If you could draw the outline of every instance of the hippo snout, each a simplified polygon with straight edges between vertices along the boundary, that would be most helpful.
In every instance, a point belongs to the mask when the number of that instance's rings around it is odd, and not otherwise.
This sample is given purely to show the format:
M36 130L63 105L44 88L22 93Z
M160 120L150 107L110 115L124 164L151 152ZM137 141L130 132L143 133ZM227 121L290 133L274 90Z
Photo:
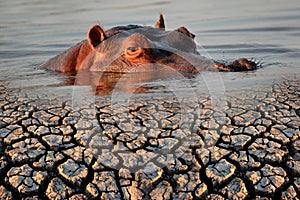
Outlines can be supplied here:
M246 71L255 70L257 68L257 64L253 61L249 60L245 58L242 58L238 59L230 63L229 64L228 66L234 70L232 71Z
M258 65L259 64L253 61L245 58L240 58L238 59L233 61L228 64L228 65L217 62L214 63L215 68L219 71L225 72L223 71L232 72L247 71L251 71L257 69Z

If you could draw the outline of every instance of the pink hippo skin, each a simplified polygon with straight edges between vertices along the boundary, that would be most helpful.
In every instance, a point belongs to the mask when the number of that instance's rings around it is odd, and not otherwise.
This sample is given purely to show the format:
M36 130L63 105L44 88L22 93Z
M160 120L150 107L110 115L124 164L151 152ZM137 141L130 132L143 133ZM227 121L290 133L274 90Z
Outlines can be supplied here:
M239 59L227 64L220 63L201 56L197 51L194 39L195 35L187 30L184 26L172 31L165 30L165 25L163 15L160 15L159 19L154 27L134 25L118 26L105 31L98 25L94 25L88 32L88 39L84 40L60 54L49 60L40 67L42 68L57 71L65 73L70 72L75 73L83 69L91 71L120 72L146 72L156 70L175 70L183 73L192 74L205 70L212 71L249 71L257 68L257 64L244 58Z

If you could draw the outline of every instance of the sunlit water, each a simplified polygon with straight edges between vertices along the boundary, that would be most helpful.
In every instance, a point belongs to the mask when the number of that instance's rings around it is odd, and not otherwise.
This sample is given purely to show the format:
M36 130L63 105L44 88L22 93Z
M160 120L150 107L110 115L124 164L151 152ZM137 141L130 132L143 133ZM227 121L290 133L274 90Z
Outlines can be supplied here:
M145 80L141 75L139 80L134 83L129 81L119 84L115 81L110 85L98 85L100 89L97 94L109 94L105 88L109 86L109 91L113 91L116 84L119 88L114 91L129 93L163 93L180 91L192 93L210 90L210 92L219 92L269 86L275 82L287 78L299 78L300 70L299 66L300 58L300 2L296 0L284 1L262 0L242 1L238 0L228 1L157 1L128 1L104 0L84 1L74 0L70 1L22 0L0 2L0 83L12 88L20 88L24 90L48 90L62 88L73 90L74 88L65 83L79 85L80 81L73 77L69 77L56 73L36 69L40 64L86 38L87 30L94 24L99 23L106 29L119 25L135 24L146 25L153 25L157 20L159 13L164 13L167 29L173 29L185 25L191 32L195 33L199 51L202 55L217 60L231 61L240 57L252 58L263 63L262 67L254 72L242 73L203 73L191 78L179 76L165 78L161 77L152 80ZM114 77L119 75L104 75L105 80L119 80ZM122 75L121 80L137 80L129 75Z

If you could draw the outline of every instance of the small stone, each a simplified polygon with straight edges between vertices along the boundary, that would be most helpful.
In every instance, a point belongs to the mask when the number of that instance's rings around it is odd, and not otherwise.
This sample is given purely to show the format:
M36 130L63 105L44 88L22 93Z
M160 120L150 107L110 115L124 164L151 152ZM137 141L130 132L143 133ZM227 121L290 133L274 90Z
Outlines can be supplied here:
M288 152L285 148L282 148L281 144L277 143L278 142L271 141L266 138L257 138L254 143L250 145L248 149L250 154L255 156L262 162L266 162L264 161L271 162L281 162L283 158Z
M298 127L296 128L287 128L281 131L291 140L292 141L293 141L297 140L300 136L300 131ZM300 119L298 122L300 123Z
M86 190L91 196L95 198L99 196L100 194L100 193L96 186L92 183L88 183L87 187L86 185Z
M58 166L58 171L60 175L73 184L80 187L83 181L86 177L88 173L88 170L85 165L77 163L73 160L72 159L68 159L67 161Z
M192 200L193 198L193 196L191 192L177 192L179 193L175 193L173 196L173 199L180 200Z
M50 134L42 137L42 140L47 143L51 150L57 151L61 148L65 148L70 145L73 146L73 144L70 144L70 142L72 139L72 137L71 136L67 136L59 135Z
M149 195L150 195L151 199L161 200L165 200L172 199L173 190L172 187L169 182L165 181L162 181L151 191Z
M244 113L245 111L245 110L241 108L237 108L233 107L225 111L227 115L231 118L236 117L234 116L238 116ZM233 104L232 106L234 106Z
M46 155L44 155L37 161L33 163L33 166L36 167L52 170L54 165L59 161L63 159L65 157L59 152L55 153L54 151L47 151Z
M72 195L70 198L69 196L69 200L88 200L87 196L86 196L83 194L76 194Z
M240 178L234 178L229 184L224 187L221 191L223 195L227 196L228 199L237 200L242 200L247 198L248 192L244 183Z
M139 137L135 134L131 133L122 133L117 137L117 141L118 140L122 142L130 142L136 140L137 137Z
M244 132L243 130L244 134L252 135L250 136L256 136L262 132L264 131L262 131L256 130L258 129L254 126L247 126L246 128L245 126Z
M179 123L176 123L174 120L172 121L168 119L162 119L160 122L162 130L163 129L165 129L174 130L178 128L179 128Z
M149 138L159 138L157 137L161 134L161 130L157 130L153 128L152 128L146 133L146 137Z
M249 125L253 124L253 122L257 119L261 117L261 114L259 112L250 110L250 111L247 112L238 116L233 117L235 124L239 126L249 126Z
M288 125L290 127L291 127L296 130L299 130L300 126L299 123L300 125L300 109L298 109L298 114L299 112L298 117L292 117L288 118L292 121L288 122L287 126Z
M137 122L131 121L133 122L123 122L118 124L119 129L123 132L137 132L141 130L141 125Z
M150 128L157 129L159 126L158 122L155 120L150 119L148 120L144 120L143 118L144 122L143 120L143 125L148 128Z
M203 143L204 141L205 146L210 147L215 146L216 142L219 140L220 136L221 135L217 132L219 131L214 130L202 130L198 132L200 133L199 134L203 139Z
M235 173L236 169L236 167L224 159L221 159L220 161L215 164L208 165L207 169L206 170L206 175L210 180L214 186L219 186L227 180Z
M272 198L265 197L259 196L255 196L255 200L272 200Z
M176 150L175 148L175 152L173 152L173 154L176 158L180 160L184 160L185 165L194 165L195 163L195 157L196 156L192 155L192 152L190 148L186 146L182 145L180 146L178 146ZM166 155L165 153L164 155Z
M71 194L72 190L72 189L67 186L60 178L53 178L50 182L47 188L46 192L46 196L51 200L63 200L65 199Z
M300 178L296 178L296 180L294 182L294 188L295 186L296 191L300 192Z
M103 166L111 168L116 168L114 167L119 166L119 163L124 165L128 163L122 163L120 158L121 156L121 158L125 159L124 158L120 152L120 157L119 157L118 157L118 153L113 152L112 153L110 149L106 149L104 148L102 149L98 149L97 151L93 152L93 155L97 158L97 162L93 165L93 169L96 170L97 170L103 167ZM126 153L123 154L127 155Z
M30 113L26 111L24 112L14 111L8 116L14 119L16 121L20 121L27 118L28 117L28 113Z
M43 126L39 126L38 128L31 131L32 132L36 135L38 136L42 136L47 135L51 133L48 127Z
M130 170L125 168L122 168L119 170L120 184L122 187L125 186L129 186L131 183L132 176L131 175Z
M117 161L123 164L122 165L126 168L130 169L133 173L134 172L138 170L142 167L146 166L147 163L152 159L156 158L157 156L157 154L156 153L145 151L147 150L139 149L141 150L137 150L134 154L134 152L130 152L118 153L118 155L123 159Z
M119 193L107 192L103 192L100 198L101 199L106 200L108 200L113 199L111 200L117 199L121 199L121 195Z
M8 144L10 144L18 140L27 138L28 136L29 138L29 134L28 132L24 132L21 126L17 125L10 125L5 128L0 129L0 138L3 138L4 142Z
M2 174L2 170L5 169L8 163L5 156L1 156L0 158L0 174ZM1 142L0 145L0 149L2 152L1 146ZM0 154L1 155L1 152Z
M63 154L67 156L77 162L81 162L80 163L84 162L87 166L91 164L93 157L93 156L92 152L84 147L78 146L76 146L76 147L68 149L63 151Z
M9 157L10 155L10 157L13 162L17 162L34 161L36 158L45 153L46 149L36 138L29 138L22 141L18 142L12 145L12 149L6 152Z
M117 123L113 120L111 115L106 113L102 113L99 115L99 119L100 123L107 124L114 124Z
M38 171L33 170L28 164L26 164L19 167L13 167L9 170L7 174L8 178L10 184L21 193L26 194L33 192L37 192L43 180L46 178L47 174L46 172Z
M208 130L208 129L212 129L215 130L219 128L219 124L213 119L206 119L208 120L204 121L200 124L200 128Z
M135 150L140 149L144 146L147 141L147 137L146 139L143 134L140 135L134 140L126 143L128 144L126 145L130 151L134 151Z
M77 130L75 135L74 136L75 139L80 145L85 146L89 146L87 147L91 148L95 147L96 148L103 145L103 143L97 144L94 140L95 134L97 138L97 133L102 133L101 129L95 128L91 128L93 129L81 130Z
M207 185L205 183L201 183L196 189L195 192L195 196L198 198L203 199L205 195L206 196L208 192L208 190Z
M297 197L297 194L293 186L292 185L284 191L282 192L281 197L282 200L289 200Z
M293 136L293 135L283 133L285 132L283 131L287 129L288 128L284 125L276 125L272 126L272 127L270 131L270 133L268 133L264 134L268 137L270 137L280 141L284 143L284 144L288 143Z
M48 112L50 114L56 115L57 116L61 116L59 117L64 118L67 114L69 111L64 109L65 108L61 108L62 107L58 108L54 108L48 109L47 113Z
M40 200L40 198L36 195L35 196L25 197L21 199L23 200Z
M184 146L195 149L197 148L197 149L201 148L200 149L205 147L205 145L202 139L198 134L192 133L193 134L189 134L187 137L183 138L185 137L179 139L179 140L182 144ZM173 136L173 133L172 134Z
M207 200L225 200L225 198L217 194L211 194L207 196L206 199Z
M226 125L227 126L231 124L231 122L230 118L222 116L220 117L216 117L215 119L217 124L222 125L220 126L225 126Z
M246 153L248 152L245 151L241 151L237 152L234 152L234 153L230 155L230 159L235 160L233 161L238 162L239 166L242 170L252 170L253 168L257 168L261 166L261 163L254 160L252 156Z
M293 174L293 175L298 176L300 175L300 140L298 140L291 144L291 149L290 151L292 152L289 157L288 155L287 164L288 168L290 169Z
M173 176L176 181L177 185L176 190L178 192L193 192L201 182L200 177L200 173L198 172L189 172L185 174L181 174L175 175Z
M144 194L138 187L138 183L136 181L132 181L132 185L126 187L122 187L122 189L124 196L125 200L126 199L143 200L145 195Z
M287 165L290 170L292 171L293 175L298 176L300 175L300 160L294 160L294 158L290 157L289 157L287 161Z
M163 174L163 170L154 164L155 163L149 162L151 163L147 163L146 166L139 170L135 173L135 180L139 182L140 184L139 188L143 189L148 188L152 188L153 184L157 182L162 176Z
M265 166L258 171L250 171L246 173L247 176L254 186L254 187L257 192L261 192L267 194L271 194L277 191L278 187L279 189L285 181L286 173L281 167L274 167L268 164L265 165Z
M72 136L74 132L73 128L69 125L66 125L62 126L50 127L51 133L53 134L67 136Z
M114 173L110 171L104 171L102 172L95 172L94 174L94 178L92 182L97 188L100 192L111 193L119 194L119 190L116 183L116 179Z
M4 186L0 185L0 189L1 199L6 200L13 200L11 192L7 190Z
M178 139L174 138L163 138L161 139L157 139L158 143L158 148L164 150L173 150L179 142Z
M99 128L99 124L97 120L96 119L80 118L79 119L75 125L76 130L92 130L96 128Z
M63 119L62 124L65 125L73 125L77 124L77 123L79 119L78 118L80 117L74 116L68 116L64 118Z
M229 153L230 155L230 151L226 150L227 149L220 148L216 146L211 146L213 147L205 148L200 148L196 150L196 154L198 158L200 158L203 164L206 165L210 162L216 162L223 158L223 157L228 155Z
M115 139L121 132L121 130L115 126L110 124L104 124L102 125L104 129L103 132L103 134L107 135L110 139Z
M171 112L163 110L157 110L154 114L153 112L153 116L156 120L160 120L168 118L172 116L173 114Z
M32 116L32 117L36 119L45 126L57 126L59 123L60 118L59 117L46 112L46 111L41 110L43 111L38 111L33 113Z
M244 149L245 146L251 141L251 137L247 135L241 134L237 135L224 136L222 137L223 141L225 141L226 142L220 144L220 146L227 148L232 148L237 151Z

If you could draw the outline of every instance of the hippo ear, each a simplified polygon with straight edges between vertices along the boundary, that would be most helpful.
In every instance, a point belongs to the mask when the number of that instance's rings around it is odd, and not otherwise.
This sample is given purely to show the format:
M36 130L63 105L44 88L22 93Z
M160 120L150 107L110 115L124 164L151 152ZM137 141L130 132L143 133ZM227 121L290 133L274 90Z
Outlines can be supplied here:
M94 48L100 44L100 43L106 39L106 37L105 33L102 28L98 25L95 25L91 28L90 29L88 33L88 40L90 45Z
M159 19L155 25L154 27L156 28L160 28L165 29L165 27L164 18L162 14L160 14Z

